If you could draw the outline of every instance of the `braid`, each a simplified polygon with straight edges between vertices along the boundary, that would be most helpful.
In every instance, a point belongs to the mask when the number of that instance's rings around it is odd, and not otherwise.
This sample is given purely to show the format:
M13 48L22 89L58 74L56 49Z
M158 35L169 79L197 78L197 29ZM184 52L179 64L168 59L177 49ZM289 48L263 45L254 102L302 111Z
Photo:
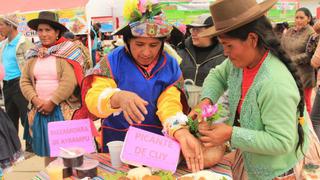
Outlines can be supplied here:
M299 112L299 117L303 117L304 115L304 105L305 107L304 98L304 92L302 83L299 75L295 66L288 55L281 46L279 39L275 36L274 32L269 32L273 34L265 37L265 47L268 49L277 57L282 61L291 73L296 82L299 91L300 97L300 101L297 108L298 108ZM304 141L304 134L303 129L300 123L298 123L298 130L299 138L296 150L297 151L300 145L301 151L302 149L302 145Z
M272 29L272 25L264 15L256 20L235 30L231 31L225 34L231 37L238 38L243 41L247 39L249 33L252 32L256 33L259 37L258 43L258 47L268 49L285 65L292 75L297 85L299 91L300 97L300 101L297 107L299 111L299 116L302 117L304 116L304 95L303 86L295 66L292 62L288 54L284 50L281 45L279 40ZM296 150L296 152L300 146L302 150L302 145L304 141L304 134L303 129L300 123L298 123L298 132L299 138Z

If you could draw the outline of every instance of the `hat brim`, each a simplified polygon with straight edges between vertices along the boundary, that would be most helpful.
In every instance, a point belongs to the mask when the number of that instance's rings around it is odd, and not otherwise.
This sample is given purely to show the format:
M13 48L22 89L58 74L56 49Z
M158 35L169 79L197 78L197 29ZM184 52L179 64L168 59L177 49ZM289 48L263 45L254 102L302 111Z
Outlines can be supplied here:
M201 24L190 24L186 25L187 27L188 28L196 28L209 27L213 25Z
M216 30L216 28L217 27L213 26L200 33L199 34L200 37L208 37L217 36L222 34L236 29L257 19L262 16L271 8L275 5L278 0L267 0L263 2L256 5L259 6L260 6L260 11L258 11L250 16L247 17L242 19L241 21L237 21L237 23L235 23L228 27L220 30ZM240 16L239 18L241 18Z
M41 24L47 24L51 25L56 28L60 30L61 32L62 33L68 31L69 31L65 26L59 23L45 19L33 19L31 20L27 23L28 27L36 31L37 31L38 25Z
M131 29L129 25L127 25L125 26L120 28L116 30L111 34L112 36L115 35L127 35L132 34L131 31ZM180 31L177 27L173 26L172 27L172 31L171 29L170 35L174 33L180 34L184 35L183 32Z
M131 32L130 26L128 25L125 26L120 28L119 28L113 32L112 33L111 35L129 35Z

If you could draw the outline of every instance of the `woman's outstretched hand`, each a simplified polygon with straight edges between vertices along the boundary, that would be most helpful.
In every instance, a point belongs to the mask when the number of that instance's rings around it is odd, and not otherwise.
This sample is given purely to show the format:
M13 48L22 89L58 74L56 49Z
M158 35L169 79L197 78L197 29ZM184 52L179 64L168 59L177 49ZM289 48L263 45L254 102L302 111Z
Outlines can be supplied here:
M145 116L148 112L146 108L148 104L148 102L144 100L136 94L132 92L121 90L123 91L116 92L111 98L111 106L114 108L121 108L124 114L124 116L128 123L132 125L133 121L137 123L141 123L144 119L144 114Z
M192 172L196 172L202 170L204 167L204 161L202 148L201 144L198 139L197 139L186 129L178 129L174 134L174 136L178 142L179 142L185 159L188 167Z

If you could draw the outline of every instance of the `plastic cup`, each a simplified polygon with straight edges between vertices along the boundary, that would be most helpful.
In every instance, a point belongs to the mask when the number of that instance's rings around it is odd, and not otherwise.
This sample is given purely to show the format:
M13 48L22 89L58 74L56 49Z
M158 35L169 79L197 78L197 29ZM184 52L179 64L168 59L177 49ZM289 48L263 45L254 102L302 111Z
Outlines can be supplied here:
M49 164L46 168L50 180L63 180L63 165L55 164Z
M108 145L111 161L111 163L113 167L118 168L122 166L122 162L120 158L120 156L122 149L123 145L123 141L112 141L108 143L107 142L107 147Z

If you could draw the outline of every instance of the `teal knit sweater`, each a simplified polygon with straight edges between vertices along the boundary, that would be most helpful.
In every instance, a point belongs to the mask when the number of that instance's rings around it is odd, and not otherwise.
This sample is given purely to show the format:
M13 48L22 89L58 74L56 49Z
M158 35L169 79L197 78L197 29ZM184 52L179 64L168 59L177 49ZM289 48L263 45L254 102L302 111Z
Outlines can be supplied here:
M270 52L261 66L243 102L239 121L242 127L233 127L231 142L232 148L239 148L243 154L245 169L248 173L249 179L256 180L270 180L286 172L295 166L296 164L303 156L300 150L295 151L298 140L298 134L297 127L299 114L297 108L300 98L297 86L294 79L289 71L283 63ZM229 89L230 117L226 123L232 125L234 120L238 104L241 97L242 69L236 68L228 58L224 63L211 70L203 85L202 98L209 98L215 103L225 90ZM305 134L305 140L303 150L305 152L308 146L307 131L307 125L306 122L303 126Z

